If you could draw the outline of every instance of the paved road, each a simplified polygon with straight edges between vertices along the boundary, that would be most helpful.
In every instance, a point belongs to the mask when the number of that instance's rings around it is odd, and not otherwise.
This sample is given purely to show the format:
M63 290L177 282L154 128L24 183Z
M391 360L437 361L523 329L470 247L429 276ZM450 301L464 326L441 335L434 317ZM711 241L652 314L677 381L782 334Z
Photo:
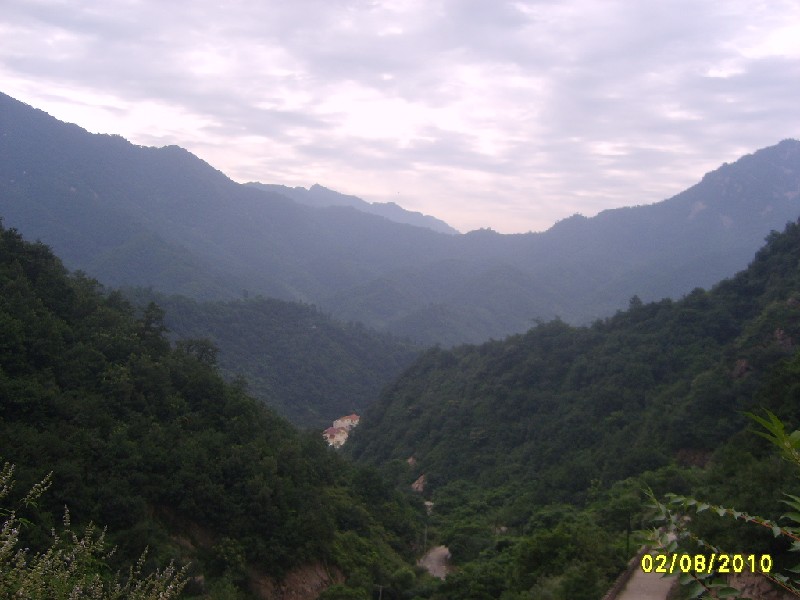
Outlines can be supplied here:
M661 575L653 572L649 573L644 573L641 569L637 568L626 585L615 599L618 600L666 600L672 586L677 583L677 578L673 577L666 578L662 578Z
M450 556L449 550L444 546L437 546L430 549L418 562L419 565L424 567L431 575L440 579L444 579L450 570L448 563Z
M673 577L669 578L662 578L660 574L654 573L645 573L636 565L635 571L626 585L617 596L615 600L666 600L673 585L677 583L677 579ZM430 549L417 563L422 566L433 576L442 579L446 577L450 570L448 563L451 554L446 546L437 546Z

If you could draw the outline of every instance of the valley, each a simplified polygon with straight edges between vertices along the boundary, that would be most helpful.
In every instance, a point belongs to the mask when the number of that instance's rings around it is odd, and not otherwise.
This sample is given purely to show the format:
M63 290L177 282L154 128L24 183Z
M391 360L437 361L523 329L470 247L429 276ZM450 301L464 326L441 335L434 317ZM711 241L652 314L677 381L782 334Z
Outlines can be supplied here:
M744 268L771 230L779 230L797 217L800 206L800 141L786 140L722 166L685 191L656 204L609 210L590 218L576 214L539 233L504 235L485 229L459 234L394 221L356 208L370 203L313 187L306 191L239 184L180 147L151 148L134 146L118 136L94 135L0 94L0 211L7 226L48 244L72 270L81 269L111 287L150 287L166 295L181 295L197 300L230 300L261 296L311 304L340 321L360 323L421 345L475 343L526 331L537 321L558 317L571 324L586 324L624 308L634 294L646 302L679 297L698 287L708 287ZM294 202L296 195L306 196L335 197L328 206Z
M127 569L147 546L146 573L173 562L184 570L184 598L371 600L598 600L609 590L643 543L655 544L662 525L685 553L716 549L772 555L781 574L796 562L790 540L798 524L784 504L800 494L793 452L800 448L800 300L800 142L788 139L718 168L687 190L660 203L570 217L539 233L504 235L486 229L460 234L436 218L312 186L307 189L268 184L239 184L179 147L137 147L116 136L93 135L0 94L0 462L16 465L17 490L29 489L52 471L52 485L36 506L0 494L4 520L18 501L27 525L19 542L41 552L68 505L73 527L104 526L117 554L85 563L69 584ZM22 567L0 552L0 594Z

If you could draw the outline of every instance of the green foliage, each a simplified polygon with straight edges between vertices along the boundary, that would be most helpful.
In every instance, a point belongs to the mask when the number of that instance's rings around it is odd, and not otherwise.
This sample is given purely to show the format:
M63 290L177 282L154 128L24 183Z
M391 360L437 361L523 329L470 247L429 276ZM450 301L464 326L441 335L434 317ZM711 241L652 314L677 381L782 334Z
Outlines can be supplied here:
M53 531L49 546L41 552L33 553L27 548L20 547L20 531L33 523L19 516L20 511L35 506L37 501L50 485L52 477L48 475L24 496L16 508L0 508L3 521L0 531L0 596L7 598L24 598L28 600L66 600L80 597L101 600L168 600L179 597L186 583L186 568L178 570L173 564L144 576L146 550L124 577L112 574L107 561L113 552L106 549L105 531L99 531L90 523L80 535L72 530L69 512L65 510L62 531ZM6 462L0 474L0 502L6 502L13 487L13 466Z
M651 491L649 495L655 514L653 521L660 526L650 534L649 538L655 551L663 553L702 552L709 556L753 555L759 558L754 571L795 596L800 596L800 580L793 573L800 572L800 565L780 571L774 568L782 566L781 556L773 554L775 547L763 543L759 546L745 546L739 537L734 552L698 535L697 528L693 521L702 514L762 528L778 541L787 541L791 551L800 551L800 497L792 494L784 494L783 504L793 510L780 516L780 520L789 521L793 525L784 525L773 519L690 497L668 493L662 503ZM772 412L766 410L764 416L748 413L749 417L763 428L755 433L766 439L779 449L782 458L792 464L796 475L800 465L800 431L787 432L783 422ZM729 564L724 572L718 564L716 569L695 570L682 574L681 583L688 586L689 597L719 598L740 597L740 593L728 585L725 574L733 571ZM759 559L769 555L769 566L765 569Z
M561 598L581 569L598 568L597 580L610 582L638 546L630 532L641 527L646 508L638 489L649 484L658 495L671 490L686 496L708 491L709 502L724 507L726 494L752 514L758 506L769 507L763 518L776 523L782 509L775 490L787 480L786 467L765 456L765 449L742 437L748 422L742 412L760 406L797 412L800 326L800 225L791 223L783 234L772 236L747 270L707 291L697 289L682 300L645 303L632 300L629 310L580 329L558 321L540 323L526 334L474 346L428 350L367 411L345 450L362 462L390 465L394 475L408 485L424 472L427 484L424 495L435 502L428 537L448 545L462 570L448 585L475 586L490 595L537 593ZM737 540L737 548L762 547L771 529L753 532L717 525L703 514L693 520L704 539ZM780 561L787 548L776 543L766 546ZM415 460L404 471L395 466L411 457ZM530 557L514 570L509 567L520 556ZM793 484L782 489L800 497ZM589 556L609 558L605 566ZM460 597L454 588L443 597ZM503 583L492 587L498 572Z
M539 530L529 536L503 538L483 551L480 556L460 565L431 596L438 600L454 600L463 598L484 599L551 598L561 600L580 598L590 600L602 596L621 566L607 542L608 535L589 520L561 525L555 531Z
M364 589L354 589L341 584L335 584L327 589L319 596L319 600L369 600L370 596Z
M800 227L796 223L757 256L751 268L707 292L697 289L679 302L666 301L638 306L586 328L573 328L560 321L539 324L528 333L476 346L429 350L367 410L347 449L355 458L378 463L415 456L417 473L423 472L433 487L463 477L493 487L512 481L535 481L539 503L581 498L593 480L609 483L665 465L674 457L687 464L702 463L713 450L746 425L739 411L753 408L753 399L768 382L775 363L793 355L792 343L800 337L800 303L792 296L800 285L798 266Z
M418 508L375 476L352 468L314 432L300 433L237 385L226 384L214 368L214 346L203 340L188 340L173 349L164 335L164 312L153 303L137 318L134 310L117 292L106 293L96 282L81 275L69 276L59 261L42 245L25 243L16 231L0 228L0 320L12 334L0 340L0 433L4 454L24 471L23 485L32 486L45 470L52 470L56 493L40 499L41 515L56 514L69 505L74 524L85 527L92 522L109 525L108 542L118 550L108 561L111 569L136 561L144 544L151 549L144 567L177 559L193 562L193 572L207 581L188 586L197 593L233 587L244 593L251 577L281 579L290 569L311 563L326 563L346 574L364 573L369 586L406 565L412 554ZM32 552L44 552L50 543L50 523L47 516L24 529L25 542ZM336 547L336 539L351 534L363 546L377 547L375 557L362 557Z
M800 430L789 433L786 432L784 424L776 415L767 410L765 418L749 412L747 416L757 423L761 425L765 431L757 431L756 433L779 448L783 458L791 463L800 470Z
M228 380L245 380L248 391L298 426L321 428L328 427L334 419L353 412L359 413L378 397L381 390L409 364L418 352L418 348L390 336L372 331L361 325L339 323L311 306L260 297L224 302L198 302L185 297L159 295L151 290L133 289L126 293L135 304L144 306L155 299L164 310L164 322L180 349L209 364L218 364L221 372Z

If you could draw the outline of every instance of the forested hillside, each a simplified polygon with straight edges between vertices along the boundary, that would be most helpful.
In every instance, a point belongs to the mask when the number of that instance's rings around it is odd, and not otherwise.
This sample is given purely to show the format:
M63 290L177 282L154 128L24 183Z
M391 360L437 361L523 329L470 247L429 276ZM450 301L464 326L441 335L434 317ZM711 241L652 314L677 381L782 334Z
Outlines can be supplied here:
M800 228L792 224L785 234L770 236L768 246L759 252L749 269L707 291L698 288L679 301L664 300L646 304L634 296L628 310L585 327L572 327L558 320L539 324L527 333L477 346L428 350L367 413L353 443L354 451L381 460L414 456L433 482L469 476L490 483L521 476L536 476L541 493L551 496L544 483L566 495L585 488L593 477L611 481L662 464L678 453L709 452L742 427L741 410L751 408L752 397L765 372L778 358L791 356L800 337Z
M0 94L0 215L30 239L40 239L52 247L70 269L81 269L110 286L151 286L158 292L182 294L195 299L232 299L260 295L312 303L343 321L358 321L425 344L475 342L528 330L534 319L550 320L557 315L569 323L586 323L619 310L635 293L645 301L680 296L699 286L708 286L744 267L767 233L800 216L800 142L789 139L717 169L692 188L658 204L605 211L591 219L577 215L562 221L546 232L505 236L485 229L456 236L395 222L345 206L314 207L297 203L277 193L238 184L180 147L152 148L134 146L118 136L93 135Z
M175 558L182 564L190 562L188 596L210 593L218 598L269 597L267 591L302 568L321 574L318 581L305 583L320 590L333 583L345 581L350 593L365 595L381 584L392 598L417 584L411 566L419 510L368 469L352 467L325 446L318 433L302 434L235 385L226 384L214 368L214 355L203 342L184 341L173 347L164 335L163 310L151 303L138 319L120 293L105 291L97 282L80 275L69 276L60 262L43 243L27 244L16 231L0 227L0 459L17 465L18 489L26 490L52 470L53 486L36 507L27 509L23 543L35 551L48 543L50 526L58 524L67 505L74 527L92 521L108 528L109 544L119 547L114 559L131 563L149 546L148 568Z
M424 474L427 496L435 502L435 520L442 540L450 545L464 569L445 586L453 596L478 584L490 590L485 597L499 597L502 592L550 591L555 598L596 598L603 592L578 575L590 568L595 581L606 581L630 554L625 529L642 526L641 489L648 484L660 492L701 492L721 503L777 518L782 512L780 490L797 489L797 483L748 429L743 411L773 410L795 429L800 423L797 344L800 339L800 224L793 223L782 234L772 233L748 269L706 291L697 288L681 300L646 303L632 297L628 310L584 327L572 327L558 320L539 324L527 333L475 346L429 350L367 410L346 448L360 462L383 465L407 484ZM717 524L709 530L732 540L737 551L784 552L769 533L725 533Z
M135 304L145 306L153 300L165 311L164 320L170 339L206 339L217 352L219 371L229 380L243 379L248 392L300 427L325 428L336 418L354 412L359 413L379 396L380 392L418 355L421 349L384 333L375 332L358 323L342 324L310 306L261 297L229 301L199 302L185 297L160 295L149 290L137 289L124 292Z

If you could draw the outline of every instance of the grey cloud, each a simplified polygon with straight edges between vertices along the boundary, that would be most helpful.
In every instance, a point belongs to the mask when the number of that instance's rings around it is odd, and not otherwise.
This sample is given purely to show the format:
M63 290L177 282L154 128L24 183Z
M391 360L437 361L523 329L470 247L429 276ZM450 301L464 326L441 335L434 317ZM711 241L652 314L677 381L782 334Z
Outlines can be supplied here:
M353 0L251 1L170 3L147 0L119 3L6 0L0 24L8 33L0 67L8 75L41 84L40 98L47 98L49 83L127 100L171 105L203 117L207 145L220 148L241 137L264 141L284 171L301 172L316 164L331 170L401 175L419 169L415 182L429 180L431 186L452 185L452 198L508 196L503 205L551 215L550 222L581 206L587 215L608 206L661 199L657 194L690 183L723 160L800 133L796 101L800 94L800 62L796 56L749 58L741 53L742 43L771 27L800 21L796 4L679 0L535 2L530 1L434 0L393 4ZM331 114L325 102L352 83L382 99L402 99L430 116L459 112L462 131L440 122L425 122L403 139L368 137L342 129L342 114ZM479 190L457 178L470 171L488 187ZM710 71L732 65L741 71L726 78L708 76ZM249 179L256 164L268 164L272 157L246 158ZM196 52L218 53L224 64L215 72L213 60ZM330 187L343 186L356 193L355 182L327 181ZM484 137L497 143L493 151L481 149ZM475 74L475 81L462 77L462 70ZM236 148L230 148L231 164L234 169Z

